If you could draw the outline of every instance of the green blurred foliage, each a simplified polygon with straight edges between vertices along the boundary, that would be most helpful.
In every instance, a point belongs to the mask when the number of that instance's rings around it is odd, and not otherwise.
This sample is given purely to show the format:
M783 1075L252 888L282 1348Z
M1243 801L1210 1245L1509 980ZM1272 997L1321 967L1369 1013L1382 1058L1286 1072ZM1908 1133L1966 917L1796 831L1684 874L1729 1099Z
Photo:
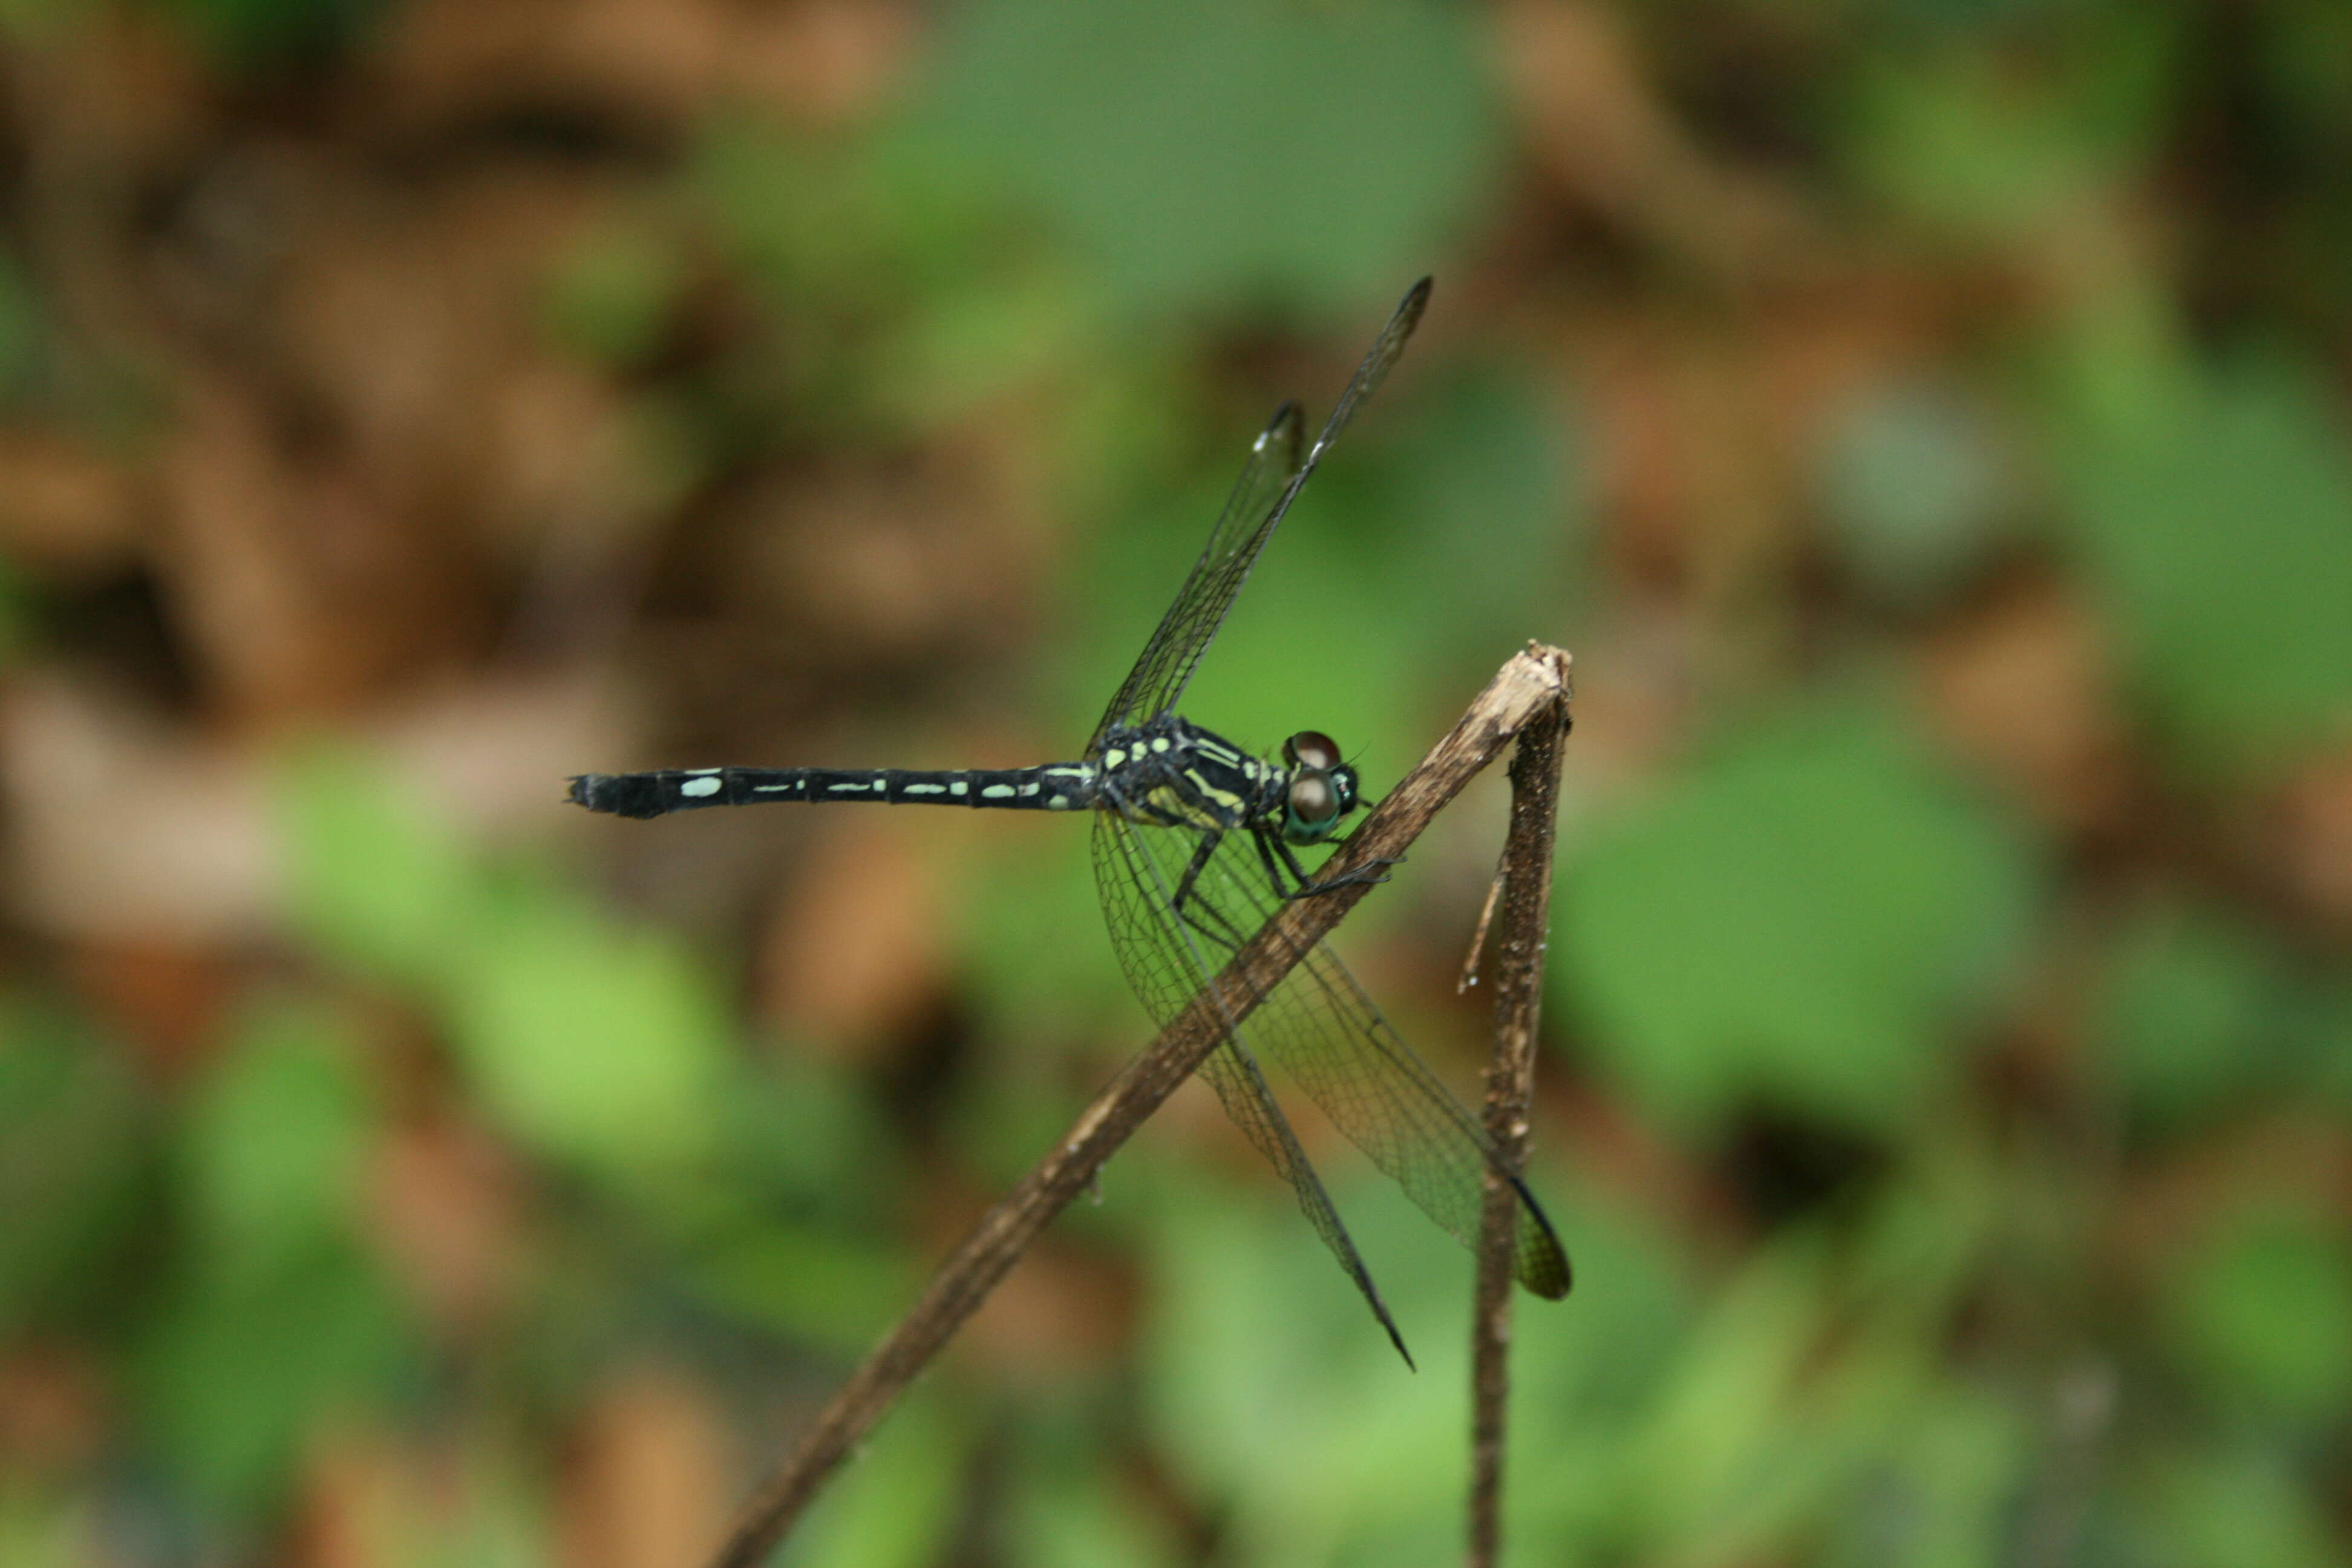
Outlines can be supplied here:
M686 279L674 237L648 219L614 223L583 237L562 260L549 282L545 308L548 332L557 343L586 359L624 370L635 366L659 347L671 324Z
M278 1500L293 1461L322 1411L363 1411L390 1398L414 1355L404 1312L363 1236L360 1171L373 1119L352 1040L334 1020L298 1003L258 1006L197 1089L180 1134L173 1186L184 1197L186 1263L172 1309L153 1324L142 1349L140 1373L160 1450L202 1505L234 1521Z
M99 1048L79 1019L53 1002L20 996L10 999L0 1052L0 1206L11 1218L0 1230L0 1333L14 1333L88 1314L104 1317L104 1287L115 1280L140 1210L151 1155L142 1098L121 1061Z
M2227 1114L2251 1094L2294 1084L2303 1067L2305 1014L2297 983L2263 935L2217 910L2165 900L2139 911L2118 930L2100 1005L2097 1037L2105 1059L2113 1062L2133 1110L2167 1131Z
M2126 428L2101 432L2067 457L2074 508L2070 535L2105 594L2157 720L2190 764L2203 770L2275 769L2322 739L2352 731L2352 693L2342 675L2352 664L2352 467L2345 411L2308 372L2273 354L2242 358L2172 405L2160 405Z
M352 754L310 752L288 773L287 813L296 844L298 899L313 942L358 971L404 984L438 1014L473 1102L523 1146L607 1193L630 1213L622 1233L664 1250L683 1288L752 1322L849 1347L908 1286L906 1264L858 1236L890 1191L888 1140L856 1090L811 1066L753 1079L728 1048L735 1034L715 984L669 935L623 926L548 877L485 862L386 784L383 773ZM861 1167L874 1175L845 1188L838 1173Z
M940 135L1086 252L1087 268L1123 311L1162 314L1234 299L1269 298L1320 315L1365 310L1457 235L1500 180L1501 126L1483 79L1475 37L1457 11L1416 0L1381 0L1326 13L1216 0L1173 9L1139 0L996 0L963 10L940 45L929 106Z
M1897 722L1864 708L1791 719L1731 742L1595 840L1565 871L1559 922L1565 962L1557 972L1566 1003L1589 1020L1613 1068L1659 1113L1699 1127L1720 1121L1749 1098L1865 1131L1893 1132L1941 1103L1953 1087L1950 1045L1969 1024L1993 1015L2033 933L2038 874L2020 835L1937 771Z
M178 1181L188 1194L189 1220L205 1252L229 1270L266 1268L272 1259L350 1233L356 1223L370 1116L351 1042L330 1017L309 1016L298 1003L262 1004L238 1031L239 1042L200 1089L185 1120L188 1141Z
M906 1400L892 1420L889 1435L845 1474L778 1562L800 1568L908 1568L940 1561L950 1548L961 1473L973 1446L969 1424L937 1398L918 1395Z
M1570 1215L1584 1271L1602 1270L1612 1289L1586 1296L1577 1318L1521 1337L1515 1361L1512 1540L1536 1562L1599 1563L1668 1554L1725 1563L1780 1555L1830 1521L1858 1561L1973 1562L2002 1531L2027 1460L2027 1424L2014 1408L1963 1377L1940 1374L1923 1331L1950 1307L1984 1245L1994 1199L1984 1167L1962 1163L1895 1184L1851 1251L1818 1233L1790 1236L1702 1297L1672 1237L1594 1211ZM1382 1205L1360 1230L1423 1362L1416 1380L1381 1379L1343 1327L1352 1304L1282 1240L1288 1216L1270 1199L1246 1214L1191 1188L1157 1226L1168 1247L1165 1356L1154 1386L1157 1417L1169 1449L1243 1510L1232 1525L1244 1562L1406 1563L1446 1550L1458 1429L1447 1414L1465 1369L1463 1305L1441 1238ZM1342 1192L1352 1216L1367 1194Z
M1982 572L2011 530L2021 496L2011 463L1981 409L1951 388L1922 381L1869 388L1828 430L1821 458L1821 499L1825 521L1860 590L1896 610L1946 603Z
M89 1560L93 1550L93 1528L86 1507L73 1505L58 1506L14 1488L0 1492L0 1558L24 1568L66 1568Z
M37 384L44 365L46 324L41 318L41 300L32 280L9 248L0 248L0 399L12 403L26 395Z
M2148 1509L2147 1533L2132 1542L2134 1554L2156 1563L2244 1563L2273 1568L2315 1568L2342 1560L2336 1532L2297 1484L2291 1466L2275 1453L2255 1450L2196 1456L2179 1455L2152 1466L2144 1482Z
M2034 230L2063 225L2151 157L2165 129L2188 25L2188 7L2167 5L2058 5L2039 18L2056 40L2028 58L1961 31L1923 49L1916 43L1865 59L1847 80L1843 112L1852 120L1842 139L1861 187L1941 239L1963 245L1998 244Z
M2262 1203L2215 1225L2215 1243L2193 1258L2182 1258L2166 1296L2166 1329L2187 1369L2214 1402L2242 1417L2307 1426L2334 1425L2352 1400L2352 1247L2331 1215L2301 1204Z
M162 7L185 20L226 69L254 79L283 78L299 70L314 69L355 47L391 8L391 0L162 0Z
M727 1024L710 986L671 939L617 929L609 918L533 878L506 878L474 865L449 835L403 805L374 772L352 761L321 760L296 773L289 816L297 834L300 891L313 929L358 964L427 988L446 1012L452 1043L485 1107L532 1148L625 1180L637 1171L690 1166L709 1155Z
M622 1547L651 1518L680 1561L966 1231L1145 1033L1103 938L1086 834L1071 822L988 813L906 829L937 887L879 863L817 877L811 824L576 822L554 800L562 755L525 826L382 739L383 712L583 671L631 690L644 727L582 741L669 762L1020 763L1075 746L1178 583L1276 397L1327 410L1355 345L1413 276L1441 277L1428 328L1286 522L1186 697L1192 717L1260 748L1308 723L1340 737L1377 797L1526 638L1568 639L1579 657L1533 1174L1578 1262L1577 1295L1517 1319L1507 1536L1520 1563L2295 1568L2344 1560L2352 1483L2352 1001L2340 845L2352 712L2352 14L2333 1L1900 0L1470 10L1412 0L588 8L534 20L361 0L170 0L123 19L65 0L0 5L23 85L0 200L0 712L89 674L149 703L184 748L139 770L208 802L200 756L240 758L269 784L270 902L203 935L110 932L12 883L0 974L0 1563L542 1563ZM1420 1362L1406 1375L1282 1190L1187 1092L1055 1230L1049 1255L877 1432L778 1560L800 1564L1406 1564L1458 1550L1468 1270L1459 1250L1308 1117L1301 1125ZM368 617L303 586L405 558L369 530L403 531L471 592L362 695L289 714L241 701L207 636L299 605L356 642ZM1491 781L1421 847L1338 943L1453 1082L1482 1019L1444 995L1491 862ZM378 262L352 210L420 241L425 300L498 298L497 321L421 310L354 351L285 302L362 321L400 290L320 291L308 225ZM607 1403L648 1360L680 1371L688 1416ZM26 747L0 779L21 809L82 761ZM519 354L522 389L433 357L479 339ZM32 90L120 50L112 97ZM538 431L527 472L468 478L515 426ZM486 605L519 627L492 652L452 636ZM193 416L249 393L260 437ZM130 500L88 499L86 447Z

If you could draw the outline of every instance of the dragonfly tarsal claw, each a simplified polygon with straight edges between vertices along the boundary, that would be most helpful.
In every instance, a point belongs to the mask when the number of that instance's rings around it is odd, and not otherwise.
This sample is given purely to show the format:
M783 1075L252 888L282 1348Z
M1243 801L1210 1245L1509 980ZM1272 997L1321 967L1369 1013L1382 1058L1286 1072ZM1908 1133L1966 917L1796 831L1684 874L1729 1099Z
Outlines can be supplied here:
M1305 899L1338 890L1348 887L1383 884L1392 879L1383 868L1402 863L1400 858L1378 858L1347 872L1330 878L1306 883L1286 895L1290 899Z

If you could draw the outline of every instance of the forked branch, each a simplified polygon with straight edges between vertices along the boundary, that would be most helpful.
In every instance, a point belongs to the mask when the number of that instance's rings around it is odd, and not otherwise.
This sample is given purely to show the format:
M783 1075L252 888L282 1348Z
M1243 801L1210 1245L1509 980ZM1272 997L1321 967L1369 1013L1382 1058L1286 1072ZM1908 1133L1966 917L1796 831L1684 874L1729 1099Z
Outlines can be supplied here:
M1487 918L1498 912L1493 946L1485 946L1488 921L1483 918L1472 963L1483 949L1493 981L1496 1043L1487 1071L1484 1124L1506 1168L1517 1173L1525 1162L1544 973L1562 748L1571 722L1564 655L1560 655L1562 685L1558 700L1522 729L1508 769L1513 798L1510 824ZM1473 1331L1472 1479L1469 1501L1468 1568L1492 1568L1500 1554L1500 1509L1517 1199L1509 1184L1490 1168L1486 1177Z
M1064 1139L990 1212L942 1265L916 1302L829 1402L798 1448L756 1493L711 1568L754 1568L782 1538L825 1479L989 1294L1047 1224L1094 1181L1102 1165L1221 1042L1226 1023L1245 1016L1362 897L1369 885L1359 882L1312 899L1292 900L1236 953L1213 983L1217 994L1204 991L1087 1106ZM1320 871L1327 882L1379 861L1399 859L1443 807L1521 731L1563 701L1568 662L1561 651L1534 644L1506 664L1444 740L1390 793Z

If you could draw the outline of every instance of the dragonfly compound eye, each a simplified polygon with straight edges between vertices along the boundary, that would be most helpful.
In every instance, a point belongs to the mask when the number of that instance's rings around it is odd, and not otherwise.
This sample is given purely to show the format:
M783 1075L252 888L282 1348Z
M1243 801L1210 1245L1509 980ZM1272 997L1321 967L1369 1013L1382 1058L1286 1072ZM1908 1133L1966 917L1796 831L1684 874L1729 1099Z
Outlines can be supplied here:
M1346 809L1340 793L1328 773L1307 768L1295 775L1288 784L1286 836L1298 842L1316 842L1329 833Z
M1337 798L1337 815L1344 816L1356 810L1359 805L1359 785L1356 771L1351 765L1341 763L1329 771L1329 779Z
M1284 755L1289 766L1327 772L1339 766L1342 759L1338 743L1327 735L1318 731L1300 731L1288 738L1284 746Z

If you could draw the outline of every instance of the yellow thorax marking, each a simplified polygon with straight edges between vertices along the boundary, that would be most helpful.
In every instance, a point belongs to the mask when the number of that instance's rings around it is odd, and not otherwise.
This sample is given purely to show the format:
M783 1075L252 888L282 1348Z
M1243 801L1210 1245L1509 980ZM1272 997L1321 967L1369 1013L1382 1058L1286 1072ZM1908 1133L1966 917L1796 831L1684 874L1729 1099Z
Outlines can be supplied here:
M1150 790L1143 802L1161 819L1172 825L1179 824L1207 828L1219 828L1231 826L1231 822L1171 785L1163 784ZM1238 809L1242 803L1230 794L1207 787L1194 775L1188 773L1187 777L1211 799Z

